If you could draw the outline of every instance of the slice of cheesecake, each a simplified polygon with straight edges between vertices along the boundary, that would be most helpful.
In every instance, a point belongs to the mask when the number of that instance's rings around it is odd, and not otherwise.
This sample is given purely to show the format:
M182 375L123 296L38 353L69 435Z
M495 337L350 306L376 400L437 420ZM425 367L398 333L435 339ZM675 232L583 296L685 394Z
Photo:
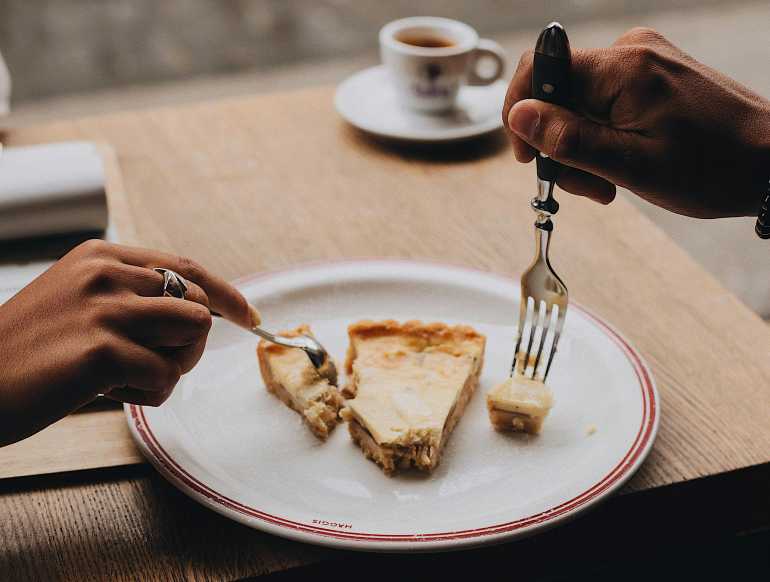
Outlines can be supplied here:
M337 382L336 371L331 378L322 378L313 366L305 352L300 349L284 347L264 341L259 342L257 351L261 374L267 390L275 395L288 406L299 413L303 418L312 432L321 439L326 439L331 431L339 422L339 411L344 401L336 386ZM302 325L295 329L279 334L288 337L295 337L301 335L312 335L308 325Z
M349 345L346 364L349 382L342 392L348 399L341 415L349 424L349 431L354 442L360 446L366 456L378 464L387 474L412 467L429 472L437 466L447 441L477 386L484 355L485 337L468 326L450 326L440 323L427 324L417 321L402 323L388 320L379 322L362 321L349 326Z
M491 390L487 396L487 404L490 420L495 429L503 431L524 432L537 435L541 430L543 422L553 405L553 395L549 387L542 382L517 375L509 378Z

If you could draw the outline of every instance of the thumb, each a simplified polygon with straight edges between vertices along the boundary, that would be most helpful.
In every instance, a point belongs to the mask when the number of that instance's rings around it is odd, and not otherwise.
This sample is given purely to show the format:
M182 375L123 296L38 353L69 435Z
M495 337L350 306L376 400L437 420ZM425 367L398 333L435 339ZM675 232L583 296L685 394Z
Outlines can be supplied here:
M515 134L539 151L564 164L596 175L623 186L633 184L635 176L641 171L647 157L645 150L649 147L643 136L596 123L559 106L533 99L518 101L508 114L508 125Z

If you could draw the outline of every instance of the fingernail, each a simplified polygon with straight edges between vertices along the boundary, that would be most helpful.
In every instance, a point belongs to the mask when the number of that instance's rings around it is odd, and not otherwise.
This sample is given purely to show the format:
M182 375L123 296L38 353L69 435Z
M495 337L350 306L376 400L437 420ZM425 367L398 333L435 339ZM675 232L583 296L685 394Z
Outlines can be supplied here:
M251 324L252 328L261 325L261 316L258 310L253 306L249 304L249 312L251 320Z
M540 123L540 113L534 108L526 105L522 105L513 109L509 123L510 129L524 139L530 141L534 138Z

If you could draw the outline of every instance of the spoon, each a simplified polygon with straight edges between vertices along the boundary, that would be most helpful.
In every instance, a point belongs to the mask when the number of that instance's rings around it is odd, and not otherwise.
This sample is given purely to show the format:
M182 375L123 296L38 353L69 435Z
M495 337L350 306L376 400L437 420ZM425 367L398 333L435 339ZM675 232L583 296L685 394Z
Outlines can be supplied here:
M301 335L294 337L286 337L269 332L254 324L248 331L259 337L272 343L286 347L299 349L303 350L308 357L311 363L321 377L328 380L331 384L336 384L337 380L337 372L335 364L324 347L314 338L308 335ZM222 318L221 314L211 311L212 316Z

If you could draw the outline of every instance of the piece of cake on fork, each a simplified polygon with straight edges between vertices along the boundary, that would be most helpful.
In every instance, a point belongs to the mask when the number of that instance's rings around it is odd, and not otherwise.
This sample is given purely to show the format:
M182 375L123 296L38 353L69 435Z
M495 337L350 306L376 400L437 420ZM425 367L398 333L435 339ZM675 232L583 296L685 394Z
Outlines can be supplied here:
M551 389L541 381L530 379L517 374L507 379L492 389L487 396L487 404L490 420L494 428L501 431L524 432L532 434L537 434L541 431L543 423L553 405L553 395Z
M441 323L425 324L416 320L401 324L392 320L381 321L362 321L349 326L349 345L346 364L348 383L342 391L348 400L341 414L349 423L350 435L367 457L375 462L388 474L411 467L430 472L437 466L449 437L462 415L477 386L484 356L485 337L468 326L451 326Z

